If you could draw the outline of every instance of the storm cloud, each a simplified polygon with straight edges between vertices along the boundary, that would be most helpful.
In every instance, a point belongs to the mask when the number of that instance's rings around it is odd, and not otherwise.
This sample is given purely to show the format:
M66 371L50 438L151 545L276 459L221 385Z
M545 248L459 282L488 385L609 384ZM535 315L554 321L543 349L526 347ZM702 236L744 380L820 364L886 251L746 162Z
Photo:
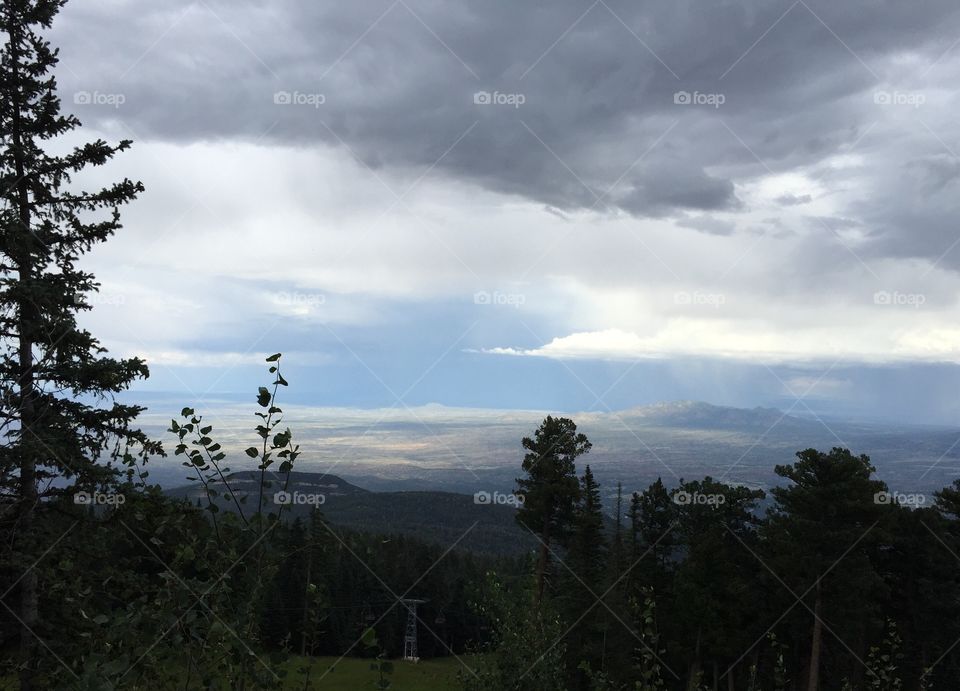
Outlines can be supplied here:
M148 192L125 215L128 228L91 260L108 291L127 298L90 316L108 344L177 368L193 362L246 362L269 343L332 369L360 356L375 371L402 366L393 350L401 324L421 340L409 346L410 386L432 359L454 351L513 371L542 362L682 357L736 362L868 364L960 363L959 123L960 10L951 2L629 2L622 0L527 2L384 0L356 3L198 1L151 4L115 0L105 3L68 3L49 38L62 48L58 79L63 101L94 135L136 140L120 174L143 178ZM113 179L117 163L94 174L94 183Z
M885 252L908 252L892 236L908 234L919 241L911 252L931 257L942 251L946 227L937 220L955 211L943 188L932 187L920 170L944 156L955 160L946 143L953 139L953 91L936 87L956 66L957 17L954 3L703 2L637 3L619 1L530 3L389 1L357 3L294 2L274 5L210 0L152 6L123 2L70 6L61 22L64 60L72 67L61 75L63 92L123 93L122 108L94 102L78 111L87 123L105 128L118 117L138 137L181 142L233 139L305 146L320 144L345 147L373 170L389 167L446 175L564 209L591 209L654 217L680 212L743 209L735 186L746 178L816 166L854 145L865 158L860 184L881 192L907 178L911 199L877 214L859 213Z

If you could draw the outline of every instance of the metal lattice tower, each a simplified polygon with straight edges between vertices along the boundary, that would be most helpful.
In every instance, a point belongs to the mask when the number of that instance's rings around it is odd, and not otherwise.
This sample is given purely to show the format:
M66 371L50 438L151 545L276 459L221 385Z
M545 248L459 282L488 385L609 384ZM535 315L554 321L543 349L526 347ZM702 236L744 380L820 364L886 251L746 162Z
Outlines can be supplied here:
M403 659L416 662L419 660L418 653L417 628L417 606L426 602L426 600L418 599L402 599L401 603L406 607L408 614L404 638L404 648Z

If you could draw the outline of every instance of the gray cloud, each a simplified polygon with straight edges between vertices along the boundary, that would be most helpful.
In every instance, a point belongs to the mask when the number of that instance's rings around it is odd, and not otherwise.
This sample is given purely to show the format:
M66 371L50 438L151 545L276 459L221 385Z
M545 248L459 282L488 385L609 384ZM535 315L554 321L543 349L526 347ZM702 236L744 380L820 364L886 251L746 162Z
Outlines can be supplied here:
M914 5L868 2L677 2L639 5L622 0L608 0L593 5L565 0L544 5L473 0L320 4L302 1L266 8L251 2L174 0L148 10L132 1L103 6L69 4L53 39L64 46L61 85L67 102L78 91L124 94L123 106L77 104L74 108L87 123L130 137L168 141L245 140L301 147L319 145L345 148L370 168L452 178L536 201L564 212L591 209L648 217L684 217L685 212L749 212L737 186L774 173L812 169L845 152L865 157L854 170L817 169L837 201L836 214L862 226L868 241L855 249L862 257L905 256L939 260L942 268L960 267L960 251L948 251L956 236L958 162L951 93L938 94L938 76L955 73L956 51L949 51L959 28L953 3L937 0ZM785 207L812 201L808 192L784 190L774 199ZM697 222L709 234L728 227L726 221ZM922 107L911 107L910 93L924 95ZM475 102L477 93L490 93L490 103ZM294 103L275 103L282 92Z
M780 196L775 201L785 206L792 206L806 204L812 201L812 196L808 194L800 195L796 195L788 193Z
M715 235L725 236L733 233L736 225L729 221L713 218L709 216L700 216L684 219L678 221L678 225L688 228Z

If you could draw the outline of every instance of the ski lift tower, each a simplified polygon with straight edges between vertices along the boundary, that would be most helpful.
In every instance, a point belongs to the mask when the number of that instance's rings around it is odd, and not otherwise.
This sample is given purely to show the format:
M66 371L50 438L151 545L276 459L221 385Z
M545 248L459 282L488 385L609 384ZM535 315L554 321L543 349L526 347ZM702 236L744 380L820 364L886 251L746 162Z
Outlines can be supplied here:
M428 601L421 599L411 599L401 599L401 603L406 607L408 614L404 638L404 647L403 660L416 662L419 661L417 642L417 606Z

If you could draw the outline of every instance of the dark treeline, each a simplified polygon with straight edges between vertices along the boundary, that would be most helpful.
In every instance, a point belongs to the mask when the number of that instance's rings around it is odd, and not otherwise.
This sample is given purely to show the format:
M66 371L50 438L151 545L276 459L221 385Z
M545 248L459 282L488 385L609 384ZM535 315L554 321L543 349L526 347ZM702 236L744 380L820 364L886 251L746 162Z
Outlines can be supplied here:
M569 419L549 417L523 445L527 451L519 487L526 498L516 520L537 535L539 546L526 560L480 556L404 537L333 529L316 509L306 518L287 519L253 495L239 496L237 513L217 511L212 484L221 453L202 417L190 409L170 428L184 440L178 451L211 493L203 507L172 499L131 473L126 481L94 490L123 500L104 506L78 505L67 496L44 501L35 523L35 538L50 554L34 565L40 587L35 635L43 644L34 669L37 687L140 688L275 688L290 671L282 666L289 655L399 657L407 615L400 598L425 598L418 611L421 657L485 652L462 676L464 689L948 689L960 679L958 603L960 599L960 484L937 493L932 507L907 508L892 498L867 459L843 449L801 451L792 465L776 466L784 485L771 489L772 506L760 513L764 492L707 478L668 485L659 480L640 492L602 492L582 457L591 445ZM16 617L0 616L7 669L16 666ZM298 452L285 431L268 437L266 454L288 459ZM0 587L18 595L23 565L4 562ZM274 393L262 391L261 407L279 414ZM304 662L304 683L323 672ZM16 533L15 519L3 521L4 535ZM376 633L377 646L363 643L367 631Z
M292 650L309 655L363 655L366 651L357 643L367 628L374 628L386 657L399 657L403 652L403 638L408 612L398 601L398 597L425 599L418 607L419 656L436 657L464 653L485 637L490 624L469 605L476 586L487 572L520 573L519 560L486 556L455 550L445 554L445 548L401 535L389 536L332 529L318 510L306 521L297 520L278 528L278 548L286 555L266 595L262 620L263 638L277 646L288 642ZM316 611L321 615L319 630L311 638L310 615ZM311 590L319 595L311 599Z
M359 641L366 628L375 628L385 656L401 656L407 611L397 600L415 584L408 596L428 599L418 610L421 633L419 649L423 658L466 652L485 636L490 624L469 605L486 572L520 573L520 561L446 549L401 535L382 535L332 528L317 509L309 518L275 524L263 559L275 564L264 581L256 615L255 639L269 652L285 650L305 655L369 655ZM109 512L64 501L46 502L38 528L51 542L61 535L55 562L36 565L44 585L40 595L41 624L34 630L63 659L82 659L91 649L92 638L104 635L115 617L134 617L141 637L151 631L150 614L136 608L167 607L159 600L183 596L174 612L187 615L170 634L184 643L191 635L191 599L202 622L214 614L198 601L201 594L219 577L210 545L219 538L208 513L183 501L172 500L155 489L145 490L127 486L118 488L125 501ZM7 612L0 612L0 647L10 652L17 641L16 619ZM237 564L227 575L230 586L223 596L241 596L250 565ZM7 563L0 576L0 592L15 587L23 569ZM220 545L238 518L227 514L219 519ZM126 646L134 643L126 630ZM123 657L129 666L135 658Z
M524 439L526 476L517 483L527 500L517 519L540 537L542 547L531 566L528 596L514 599L511 613L528 631L505 631L504 643L490 659L484 682L504 688L524 688L524 680L546 689L949 689L960 685L960 653L954 647L960 639L960 482L935 494L929 506L917 506L924 498L891 495L867 458L843 449L800 451L794 463L774 469L784 482L771 490L773 505L762 514L757 507L765 492L714 480L677 481L670 489L661 480L626 497L619 486L613 497L615 528L605 531L600 491L587 464L577 476L575 460L591 447L570 419L548 417L532 439ZM536 645L505 644L520 635Z

